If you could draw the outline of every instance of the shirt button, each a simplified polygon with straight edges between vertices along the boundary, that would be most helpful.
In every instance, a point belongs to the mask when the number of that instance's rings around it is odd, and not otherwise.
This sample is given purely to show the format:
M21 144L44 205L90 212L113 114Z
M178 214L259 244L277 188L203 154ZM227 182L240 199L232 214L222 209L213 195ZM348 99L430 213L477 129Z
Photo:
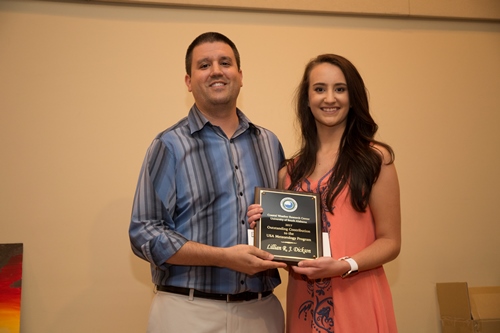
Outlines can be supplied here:
M238 194L241 196L243 196L243 193L241 192Z
M240 222L243 224L245 224L245 221L243 220Z
M240 280L240 284L243 285L244 283L243 279L241 282Z

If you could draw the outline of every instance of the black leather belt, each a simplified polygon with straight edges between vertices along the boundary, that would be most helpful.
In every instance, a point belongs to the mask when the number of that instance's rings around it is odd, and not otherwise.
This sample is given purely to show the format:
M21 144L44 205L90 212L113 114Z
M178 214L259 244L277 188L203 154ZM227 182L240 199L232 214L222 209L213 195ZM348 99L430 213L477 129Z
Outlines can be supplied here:
M247 301L254 300L259 298L259 293L253 292L248 291L237 294L225 294L207 293L196 290L194 290L193 296L203 298L215 300L219 300L229 302ZM163 286L157 285L156 288L158 291L167 292L189 296L190 292L189 288L176 287L170 286ZM261 293L261 297L266 297L272 294L272 291L266 291Z

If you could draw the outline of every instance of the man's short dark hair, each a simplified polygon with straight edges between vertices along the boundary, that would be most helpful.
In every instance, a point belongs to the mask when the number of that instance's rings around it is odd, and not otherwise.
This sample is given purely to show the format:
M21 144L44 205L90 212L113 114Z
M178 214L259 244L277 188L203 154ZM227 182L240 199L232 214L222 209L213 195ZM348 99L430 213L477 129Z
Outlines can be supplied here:
M221 42L226 44L230 46L233 51L236 61L238 70L240 70L240 56L238 51L235 45L229 38L222 34L217 32L207 32L200 35L195 39L193 41L189 46L186 53L185 62L186 73L190 76L191 74L192 58L192 54L195 47L201 44L208 43Z

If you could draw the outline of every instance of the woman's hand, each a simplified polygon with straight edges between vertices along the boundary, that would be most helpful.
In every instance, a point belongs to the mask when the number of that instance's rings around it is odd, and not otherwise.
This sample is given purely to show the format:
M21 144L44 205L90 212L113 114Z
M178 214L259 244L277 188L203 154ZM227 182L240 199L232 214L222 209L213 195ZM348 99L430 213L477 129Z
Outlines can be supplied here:
M255 228L257 221L262 217L263 209L260 204L253 204L248 207L247 213L248 221L250 228Z
M291 266L293 271L296 273L305 275L312 280L316 279L329 278L339 276L347 272L350 268L350 264L343 260L337 260L333 258L329 257L321 257L314 260L304 260L299 262L297 266Z

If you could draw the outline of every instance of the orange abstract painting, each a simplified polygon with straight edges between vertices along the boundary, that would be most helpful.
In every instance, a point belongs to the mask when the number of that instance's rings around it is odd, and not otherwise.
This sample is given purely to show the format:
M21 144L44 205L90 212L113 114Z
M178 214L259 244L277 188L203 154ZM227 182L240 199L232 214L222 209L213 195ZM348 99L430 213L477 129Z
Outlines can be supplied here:
M23 244L18 243L16 244L0 244L0 332L13 333L20 333L20 319L21 297L22 271Z

